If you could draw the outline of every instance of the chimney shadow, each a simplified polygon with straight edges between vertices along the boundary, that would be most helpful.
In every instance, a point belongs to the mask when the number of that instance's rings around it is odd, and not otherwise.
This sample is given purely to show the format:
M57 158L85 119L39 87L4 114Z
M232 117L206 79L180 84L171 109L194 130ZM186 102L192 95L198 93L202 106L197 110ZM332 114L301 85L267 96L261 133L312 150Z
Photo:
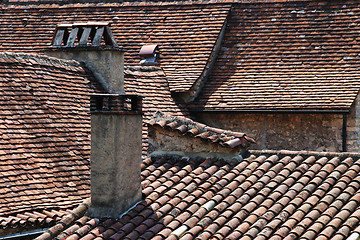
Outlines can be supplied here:
M101 236L105 239L111 237L115 239L150 239L159 234L166 229L168 230L164 219L174 218L181 213L173 204L172 199L177 198L176 193L179 191L174 191L174 187L176 184L173 178L177 178L177 174L183 170L183 167L189 164L185 161L180 161L173 158L159 157L151 159L151 158L144 159L141 165L142 191L142 200L118 219L101 219L100 223L98 226L104 230Z
M143 159L141 176L142 180L142 200L136 206L131 209L120 218L116 220L113 219L109 225L104 227L108 229L102 235L106 239L110 233L114 233L110 236L115 239L151 239L157 235L165 237L169 235L168 223L172 221L185 210L181 210L178 206L182 201L179 193L185 191L178 182L181 176L185 175L192 171L196 165L195 163L190 163L181 159L173 157L158 157L154 158Z
M112 230L112 232L117 231L112 236L112 238L119 239L151 239L159 233L165 228L164 221L155 210L152 206L146 206L146 200L142 200L140 203L127 213L117 220L112 220L113 224L109 226L107 231ZM104 238L107 235L103 235Z

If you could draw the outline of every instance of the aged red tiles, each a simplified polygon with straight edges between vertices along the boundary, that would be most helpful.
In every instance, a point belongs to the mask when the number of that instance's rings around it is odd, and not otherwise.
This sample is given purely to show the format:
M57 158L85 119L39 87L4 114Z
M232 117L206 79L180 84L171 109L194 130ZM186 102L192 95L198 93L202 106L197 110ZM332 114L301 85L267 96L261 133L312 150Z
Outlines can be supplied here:
M280 1L276 3L264 1L258 3L254 2L250 4L244 3L234 4L228 20L226 31L220 52L215 64L214 69L197 101L193 103L193 108L209 110L230 110L235 109L256 110L325 109L349 109L360 89L359 60L359 44L354 31L358 31L358 26L353 24L359 13L359 5L357 1L338 2L316 1Z
M97 222L89 218L87 223L74 222L65 226L59 238L80 239L134 239L258 239L314 239L318 237L329 239L337 236L345 239L352 234L359 234L356 228L360 223L358 216L360 193L359 177L360 167L360 154L333 154L310 152L263 151L259 152L254 151L251 156L240 162L227 162L220 160L191 159L186 161L178 157L158 157L144 161L142 167L143 185L149 186L149 179L153 187L152 194L144 189L145 198L139 205L119 219L103 219ZM47 234L54 234L51 228ZM85 231L78 230L82 225ZM41 239L47 239L45 234ZM345 181L346 185L341 184Z

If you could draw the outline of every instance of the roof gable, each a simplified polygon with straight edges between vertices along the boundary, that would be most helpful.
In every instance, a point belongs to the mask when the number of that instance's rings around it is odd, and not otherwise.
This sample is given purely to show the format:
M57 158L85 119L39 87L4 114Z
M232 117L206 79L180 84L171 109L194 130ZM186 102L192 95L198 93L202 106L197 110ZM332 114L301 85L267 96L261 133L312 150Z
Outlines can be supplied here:
M167 114L173 115L180 116L186 115L186 111L172 98L165 74L163 70L158 66L138 66L134 64L125 66L124 74L125 84L125 89L126 94L132 94L139 95L143 97L143 109L145 121L149 121L156 111L161 111Z
M187 115L187 111L172 98L164 71L159 66L138 66L133 64L125 66L124 75L124 81L125 79L124 88L126 94L130 94L139 95L143 97L142 105L143 109L143 155L146 156L148 152L148 127L145 123L150 120L151 116L157 111L161 111L167 114L172 115L183 116Z

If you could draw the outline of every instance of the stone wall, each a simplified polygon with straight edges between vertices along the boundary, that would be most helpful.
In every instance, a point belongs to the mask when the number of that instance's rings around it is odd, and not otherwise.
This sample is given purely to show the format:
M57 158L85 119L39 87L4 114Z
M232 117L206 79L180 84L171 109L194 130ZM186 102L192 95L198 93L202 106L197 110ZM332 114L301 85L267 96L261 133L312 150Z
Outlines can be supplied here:
M360 134L359 135L360 127L360 98L358 97L357 97L352 107L351 108L349 116L348 114L347 125L347 151L352 152L359 152L360 150L360 138L359 140Z
M157 126L149 126L149 144L148 153L152 156L171 154L175 154L184 156L189 157L216 157L221 158L225 160L231 160L234 158L238 158L242 147L233 148L222 146L218 143L214 143L191 136L187 134L185 135L181 134L177 131L173 131Z
M342 114L253 114L231 113L200 113L196 115L198 121L210 126L242 132L255 139L257 143L252 145L250 149L270 149L279 150L283 149L294 150L301 150L324 151L340 152L342 149L342 132L343 118ZM358 103L356 110L359 116L356 121L352 121L357 127L348 127L349 131L351 129L352 133L348 132L348 143L353 142L355 138L358 138L358 134L355 130L359 128L360 124L360 107ZM357 140L356 144L352 143L353 147L348 149L354 151L359 149L360 142Z

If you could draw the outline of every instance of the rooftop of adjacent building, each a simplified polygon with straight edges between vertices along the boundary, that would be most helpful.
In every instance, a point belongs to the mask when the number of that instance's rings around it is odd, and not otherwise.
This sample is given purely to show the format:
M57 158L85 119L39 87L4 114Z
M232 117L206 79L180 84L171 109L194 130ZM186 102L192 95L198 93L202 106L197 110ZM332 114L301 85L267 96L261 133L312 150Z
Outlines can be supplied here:
M64 15L68 22L88 19L90 15L95 18L114 22L114 33L119 43L126 45L129 50L128 63L137 64L137 55L141 43L161 42L162 61L166 67L129 67L124 71L130 79L140 79L141 85L136 81L129 83L128 89L138 93L142 86L148 86L143 90L149 96L147 117L160 106L175 114L182 114L183 110L172 100L170 91L181 91L189 88L202 71L207 62L224 23L228 18L228 30L214 71L197 103L196 108L220 109L247 108L261 108L270 104L278 109L301 108L325 108L348 109L359 90L356 70L358 67L356 30L343 30L349 28L356 29L355 25L358 11L358 3L354 1L320 1L267 1L236 1L233 10L228 2L200 2L196 4L179 2L166 4L152 3L142 5L134 3L76 4L72 3L60 6L56 4L23 5L4 1L0 4L3 21L0 21L0 50L37 52L49 43L57 20ZM347 236L358 224L358 211L353 202L358 203L358 179L352 175L358 167L356 154L346 155L352 159L340 163L336 157L319 158L316 153L309 153L301 163L296 162L300 168L292 172L302 180L276 205L273 198L275 208L284 207L279 216L272 216L273 211L263 217L270 216L270 220L255 216L260 222L251 222L255 215L267 208L252 195L245 194L243 199L253 199L241 206L242 210L231 216L235 216L234 221L240 220L243 224L249 224L248 230L253 232L243 232L231 228L233 221L221 226L222 217L217 221L221 229L229 228L248 237L265 222L268 225L261 230L263 235L270 229L274 237L290 233L298 237L304 232L310 236ZM57 152L48 154L44 149L52 149L51 141L44 139L45 146L32 145L26 146L25 136L30 131L40 130L37 126L19 130L18 109L15 105L13 111L9 110L5 111L2 127L6 127L10 134L4 134L5 151L1 153L6 161L4 165L11 183L16 183L18 176L26 176L26 181L40 182L45 170L38 166L29 168L43 171L40 175L28 176L11 167L15 163L21 165L20 161L32 159L58 158ZM35 79L39 77L46 79L54 77L82 79L83 83L89 80L82 76L84 69L81 65L67 63L62 66L49 66L40 64L35 60L24 63L15 63L23 57L14 57L10 66L14 67L12 78L20 80L11 83L18 84L9 89L9 99L26 98L30 106L38 106L38 100L29 98L38 90L42 94L52 96L53 89L45 89L58 85L56 81L43 89L34 79L29 85L21 81L24 70L18 69L31 69L23 77ZM183 225L192 229L190 224L192 220L185 224L183 215L176 215L181 207L174 207L174 211L166 219L172 223L172 228L162 226L161 231L157 232L152 227L144 232L155 234L162 232L170 233ZM128 228L136 228L135 235L145 233L138 230L145 226L127 222L123 225L115 225L109 229L119 235L132 233ZM28 108L21 115L37 124L47 124L37 109ZM18 214L25 209L31 211L40 203L27 205L20 204L10 209L0 208ZM164 195L161 188L150 195L150 206L162 203L152 198L160 196L168 197L178 189ZM149 163L150 171L154 170L156 174L149 174L150 178L157 178L157 168L165 164L159 160L155 159ZM233 183L242 189L258 177L267 175L260 168L244 186L239 182ZM54 201L64 201L70 208L83 199L82 195L70 203L61 198L71 195L53 196ZM280 153L274 153L275 157L270 157L269 164L287 164ZM58 110L60 100L56 99L52 103L39 99L45 103L42 107ZM198 172L194 172L188 177L194 177L187 186L191 190L201 179L196 177ZM244 87L248 88L248 82L242 79L250 79L258 84L258 88L243 92ZM60 165L58 173L69 172L68 167L73 165L54 161ZM75 166L81 168L81 177L86 179L88 168L87 164ZM232 169L233 165L219 161L210 169L228 165ZM57 74L57 70L77 68L70 71L69 75ZM68 183L68 179L56 176L54 182ZM13 189L17 192L21 192L20 185L14 185L2 191ZM259 208L258 212L249 212L250 206L246 207L249 203ZM337 179L340 171L347 171L346 179ZM340 168L333 175L327 172L331 166ZM203 209L196 204L183 214L191 214L193 208ZM158 84L148 84L147 80L150 76L156 80ZM325 203L332 212L320 212ZM192 166L203 168L198 163L191 163L188 171L192 172ZM322 199L320 207L312 202L315 198ZM75 193L71 183L63 188ZM108 230L103 220L94 231L103 227ZM324 188L332 183L337 192ZM14 145L19 154L13 155L10 152ZM195 223L197 231L201 228L209 226ZM292 55L301 53L304 60L298 59ZM42 195L25 193L27 198ZM171 45L168 39L177 32ZM242 62L240 66L233 68L235 61ZM13 92L18 86L22 89L21 93ZM3 79L8 80L7 72L3 71ZM87 140L86 130L82 130L82 136ZM178 164L186 166L188 162L181 160ZM282 188L290 189L287 183L281 184ZM249 166L254 167L252 160L247 160ZM295 190L303 183L304 190ZM307 168L312 169L308 174L302 171ZM22 203L23 199L14 198L17 203ZM301 206L300 213L292 208ZM256 153L256 157L268 159L268 155L261 157ZM348 189L344 187L344 183L351 183ZM233 45L234 35L239 42ZM210 183L216 182L213 178L209 175ZM156 182L153 188L157 190L159 182ZM315 220L314 216L321 216L320 221ZM315 172L323 166L325 171ZM82 124L77 130L87 128ZM311 186L318 186L312 193ZM96 220L84 225L91 226ZM294 67L299 67L300 71L294 71ZM281 190L273 192L275 197ZM300 197L288 198L292 194ZM13 145L6 143L10 138ZM28 185L33 193L34 186ZM248 188L253 192L260 189ZM142 205L146 210L148 202ZM269 85L269 77L274 81ZM266 197L262 192L258 197ZM220 235L229 230L221 230ZM57 125L48 128L55 130ZM282 101L273 101L275 97ZM190 197L199 197L191 193ZM279 52L272 52L275 47ZM293 85L293 80L300 84ZM287 27L280 29L277 25ZM154 96L157 101L150 100ZM80 142L77 135L75 141ZM298 179L291 177L289 181ZM55 206L50 202L47 206ZM75 157L70 153L69 158ZM230 81L223 81L226 77ZM237 92L233 96L230 92ZM209 227L207 232L212 233ZM326 26L321 25L324 21Z
M287 1L281 0L241 1L168 1L164 2L142 1L89 3L75 2L59 5L58 1L48 1L53 4L43 4L39 1L3 1L0 35L1 51L39 52L50 43L56 24L93 21L111 22L114 35L118 45L125 48L125 64L136 63L140 61L138 54L143 44L157 44L160 52L160 65L163 70L171 92L180 94L189 91L211 66L212 55L217 53L215 45L223 29L225 34L213 70L200 95L191 107L197 110L230 110L275 109L279 110L302 109L348 110L353 102L359 90L357 70L358 64L356 25L358 9L358 1ZM30 2L39 4L29 6Z
M89 163L90 151L90 131L89 94L99 92L99 86L92 74L84 65L74 61L70 61L34 54L26 54L5 52L0 54L0 80L2 96L0 103L2 107L0 119L0 135L1 183L6 187L0 188L0 222L1 226L0 233L6 230L10 233L20 229L44 228L50 226L67 212L79 204L90 192L90 167ZM182 115L181 111L170 97L169 91L163 72L159 67L151 66L126 66L125 71L125 92L143 95L144 120L149 119L151 114L160 109L168 114ZM143 150L145 155L147 147L147 130L144 122L143 133ZM148 77L152 77L152 84L147 84Z
M77 210L48 231L38 239L120 239L280 239L346 239L352 234L359 236L360 232L359 206L360 190L360 153L345 153L301 152L281 150L283 151L252 151L251 156L241 161L226 162L219 159L185 159L172 156L144 159L141 168L141 175L144 199L118 219L100 219L79 215ZM80 208L85 213L83 204Z

